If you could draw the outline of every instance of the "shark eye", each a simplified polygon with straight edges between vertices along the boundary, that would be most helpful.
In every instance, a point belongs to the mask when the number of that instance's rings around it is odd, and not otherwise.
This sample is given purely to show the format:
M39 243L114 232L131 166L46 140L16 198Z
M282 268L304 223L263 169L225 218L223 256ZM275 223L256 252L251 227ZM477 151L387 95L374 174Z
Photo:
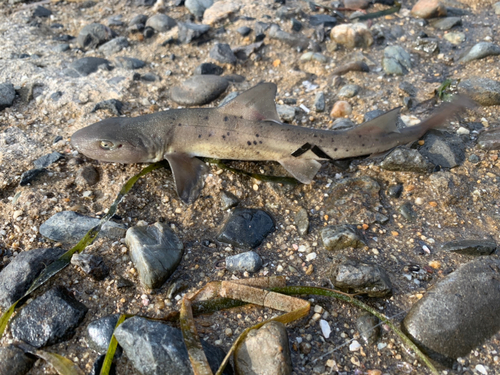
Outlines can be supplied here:
M116 144L110 141L104 140L100 142L100 147L105 150L113 150L121 147L121 144Z

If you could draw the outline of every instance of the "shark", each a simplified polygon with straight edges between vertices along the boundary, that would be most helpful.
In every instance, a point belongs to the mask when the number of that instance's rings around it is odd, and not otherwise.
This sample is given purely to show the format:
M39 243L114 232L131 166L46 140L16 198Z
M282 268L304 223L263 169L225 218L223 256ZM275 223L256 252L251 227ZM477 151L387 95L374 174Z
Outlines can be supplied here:
M401 108L393 109L374 119L347 130L325 130L292 125L281 122L276 109L275 98L278 89L274 83L263 82L245 91L223 106L216 108L193 108L173 109L131 118L127 117L108 118L76 131L71 138L71 144L78 152L90 158L105 162L128 163L151 163L166 159L171 167L176 191L181 200L188 204L194 203L204 187L204 177L208 172L208 167L199 157L229 160L262 161L276 161L301 183L310 184L325 161L382 153L417 140L429 130L441 126L466 105L464 97L439 107L429 118L416 125L400 129L396 126Z

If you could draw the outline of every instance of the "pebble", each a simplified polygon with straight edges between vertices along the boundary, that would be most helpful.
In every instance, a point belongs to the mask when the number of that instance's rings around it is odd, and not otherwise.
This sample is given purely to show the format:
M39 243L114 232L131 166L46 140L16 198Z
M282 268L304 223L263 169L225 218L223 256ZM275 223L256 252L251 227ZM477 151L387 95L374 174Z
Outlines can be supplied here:
M430 25L434 28L440 30L449 30L456 26L461 26L462 24L462 19L459 17L444 17L446 18L441 18L435 19L430 21Z
M78 242L89 230L98 225L100 221L99 219L85 216L72 211L63 211L55 214L39 226L39 231L41 235L51 240L68 244L73 244ZM120 224L112 221L109 221L104 224L98 236L103 236L112 239L118 239L123 237L127 228L124 224Z
M192 14L197 18L200 19L202 18L204 13L206 9L210 8L213 4L213 0L186 0L185 2L185 6L189 11Z
M106 42L112 38L113 34L112 30L108 27L99 23L92 23L85 26L81 29L77 38L77 43L81 48L86 49L93 49Z
M285 43L291 47L296 49L300 52L308 48L310 43L310 39L301 34L291 34L280 29L280 28L277 24L273 24L269 29L268 34L269 38L279 40Z
M356 327L360 335L365 343L369 345L374 345L378 340L380 336L380 331L381 331L379 323L380 323L379 319L373 315L367 312L365 312L358 317L356 321Z
M233 65L237 63L237 59L231 48L228 44L218 43L214 45L209 54L211 58L223 64L231 64Z
M24 172L21 176L21 180L20 178L19 186L26 186L35 180L42 175L47 171L45 168L35 168Z
M333 225L325 227L321 231L321 237L326 250L334 251L343 249L348 247L357 248L366 246L365 242L361 235L357 230L355 226L351 225L347 225Z
M193 374L187 351L183 340L181 331L166 324L158 321L154 321L136 316L128 319L117 328L115 332L115 336L120 346L122 347L125 354L137 371L142 374L155 375L164 375L167 368L170 374L183 375L191 375ZM210 365L211 370L215 373L225 357L225 353L218 347L208 344L205 340L201 340L201 345ZM222 374L229 375L233 373L230 365L228 365Z
M406 75L411 69L411 58L408 52L399 46L395 45L396 46L389 46L384 49L384 56L382 62L383 67L384 71L388 74L401 75Z
M120 314L113 314L94 320L88 324L86 331L86 335L87 341L88 346L95 351L100 354L106 354L116 325L118 321ZM121 349L119 346L115 356L121 354Z
M395 198L400 198L403 191L403 185L401 184L397 184L395 185L391 185L388 190L387 193L388 196Z
M4 347L0 347L0 375L26 375L33 366L36 360L36 359L31 356L26 355L23 350L13 345L9 345Z
M74 297L70 292L63 287L59 286L51 289L35 299L21 310L11 322L11 326L12 336L17 340L21 340L37 348L56 344L70 339L74 335L75 330L83 319L87 311L87 307L77 300Z
M128 39L125 37L117 37L103 44L98 48L99 52L103 53L106 57L110 56L119 52L125 48L127 48L129 45Z
M398 210L403 217L409 222L415 222L418 217L413 208L412 204L410 202L406 202L399 206Z
M452 168L463 164L465 160L465 144L459 136L455 134L445 133L434 130L430 130L424 137L424 145L419 147L418 151L432 163L432 164L446 168Z
M176 269L182 259L183 251L183 245L167 223L158 223L148 226L135 226L128 229L126 233L125 242L129 246L130 256L133 263L138 272L141 284L144 288L153 289L161 287Z
M495 56L500 55L500 46L490 42L479 42L472 47L464 57L459 60L460 63L467 63L471 61L481 59L490 56Z
M45 168L58 161L62 159L64 159L64 155L58 152L54 151L54 152L45 155L37 159L33 162L35 168Z
M146 27L149 27L153 29L158 32L164 32L168 31L177 25L177 24L176 20L164 14L159 13L152 16L146 21Z
M37 17L44 18L50 17L52 15L52 11L51 10L39 5L38 5L33 12L33 17Z
M170 96L172 100L181 105L194 106L198 106L210 103L219 97L226 89L229 83L225 78L214 75L196 75L183 82L178 86L173 87L170 91Z
M360 350L362 347L360 343L356 340L353 340L349 345L349 349L351 352L355 352Z
M217 238L221 242L231 244L234 246L246 248L255 248L259 246L269 234L275 230L274 220L269 214L262 210L245 208L236 208L231 213Z
M276 107L278 115L283 122L287 122L290 123L294 120L296 112L296 107L288 105L277 105Z
M366 48L371 46L374 42L373 37L370 31L367 26L363 23L355 23L353 24L343 24L336 26L331 30L330 35L331 39L338 44L342 45L348 49L352 49L356 47L362 48Z
M13 84L9 83L3 83L1 84L0 85L0 110L2 110L8 107L12 106L16 93Z
M222 210L226 210L234 207L238 205L239 203L239 199L233 194L227 191L222 191L221 194L221 198L222 204L221 208Z
M324 112L326 107L325 100L325 96L323 91L320 91L316 93L314 103L314 107L317 113L318 112Z
M352 98L358 94L360 90L360 86L353 84L349 84L342 87L337 94L339 98L344 99Z
M462 32L451 32L444 35L444 39L455 45L459 45L462 43L466 40L466 37L464 33Z
M75 183L80 186L91 186L96 184L99 180L99 174L95 167L89 165L80 168L77 170L75 178Z
M320 14L318 15L311 15L309 18L309 24L314 27L319 26L327 27L329 28L334 27L337 23L337 19L334 17L324 14Z
M53 51L57 53L62 53L70 50L70 45L66 43L61 43L63 44L58 44L53 47Z
M496 242L493 240L456 240L445 243L441 245L441 250L464 255L479 256L491 255L496 250L497 246Z
M64 71L64 74L74 78L83 77L87 76L95 72L100 68L102 68L108 71L112 69L112 65L107 59L94 57L86 57L73 61L69 66L69 68Z
M309 217L306 209L302 207L295 213L294 218L295 224L297 228L297 230L300 236L304 236L308 234L310 222L309 221Z
M236 30L241 36L245 37L249 35L252 31L252 29L250 27L246 26L241 26Z
M352 108L348 101L337 101L333 106L333 107L330 113L330 116L334 118L340 118L348 116L352 113Z
M500 148L500 128L496 128L490 129L484 132L483 132L479 135L477 143L480 148L486 150L499 150Z
M499 15L500 13L500 2L497 2L493 4L493 6L495 14Z
M110 100L105 100L100 102L96 104L92 110L89 112L93 113L97 111L97 110L106 109L110 111L113 115L118 116L122 115L122 113L123 103L120 101L116 99L108 99Z
M200 25L189 22L183 23L185 22L178 22L178 38L181 43L185 44L189 43L194 40L199 38L210 30L210 26L204 25Z
M225 261L227 270L231 272L245 272L245 271L253 273L258 272L262 266L262 259L257 253L253 251L243 253L226 257Z
M115 58L115 63L117 67L125 69L133 70L143 68L146 64L145 62L136 58L121 56Z
M109 274L109 269L106 265L103 258L99 256L92 254L83 254L77 253L72 256L71 260L71 264L77 266L84 272L95 280L100 281L105 279Z
M101 374L101 370L104 362L105 356L104 354L98 356L96 360L95 360L90 372L89 375L99 375ZM109 370L109 375L116 375L116 366L114 362L113 362ZM117 351L122 349L118 347Z
M426 19L438 17L446 17L447 13L446 7L438 0L419 0L413 7L411 11L411 15L415 17Z
M379 165L383 169L393 171L404 171L420 173L426 173L433 167L424 157L418 150L407 148L409 147L398 147L388 154Z
M323 336L327 339L330 337L331 333L331 328L329 324L326 320L322 319L320 319L319 322L320 326Z
M237 348L234 355L235 370L237 374L269 374L292 375L292 364L288 338L285 326L281 323L276 321L271 321L258 329L250 331L247 336Z
M485 106L491 106L500 104L500 81L496 81L486 77L482 78L478 77L472 77L474 78L465 79L461 80L458 86L459 92L467 95L473 100L479 104Z
M233 1L226 1L222 0L216 2L211 6L207 9L205 11L203 15L203 23L207 25L212 25L218 22L223 20L240 9L240 4Z

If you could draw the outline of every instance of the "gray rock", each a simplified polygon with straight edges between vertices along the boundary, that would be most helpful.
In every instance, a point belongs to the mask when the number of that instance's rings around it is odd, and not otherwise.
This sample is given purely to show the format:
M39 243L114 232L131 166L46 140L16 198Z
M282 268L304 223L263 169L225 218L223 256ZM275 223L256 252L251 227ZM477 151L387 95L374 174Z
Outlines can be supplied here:
M294 219L299 235L303 236L307 235L307 234L309 230L309 219L307 211L305 208L301 207L295 214Z
M75 61L70 64L69 68L64 71L65 74L69 76L74 78L83 77L87 76L95 72L100 68L108 70L112 69L111 63L107 60L102 58L90 57L85 57Z
M130 256L132 261L138 272L141 283L145 288L152 289L160 287L176 269L182 258L183 250L183 244L167 224L156 223L150 226L136 226L128 229L125 240L130 249Z
M45 155L35 160L33 164L34 164L35 168L45 168L54 163L64 158L64 157L65 156L58 152L54 151L54 152Z
M70 45L66 43L61 43L63 44L59 44L55 46L54 46L52 50L57 53L62 53L67 51L70 50Z
M120 101L116 99L108 99L110 100L105 100L100 102L96 104L92 110L90 111L91 113L104 109L109 110L113 115L118 116L122 115L122 113L123 103Z
M117 37L99 46L98 50L106 56L109 56L119 52L125 48L129 46L128 39L125 37Z
M115 332L115 336L119 344L123 349L126 355L136 369L143 375L164 375L167 368L169 374L184 375L192 375L193 373L185 345L184 344L181 331L168 325L157 321L153 321L138 317L132 317L120 325ZM202 346L212 370L215 374L225 355L222 349L208 344L205 340L201 340ZM227 375L232 375L232 370L228 364L223 374Z
M105 354L107 352L114 330L119 318L120 314L112 314L104 317L93 321L87 326L87 334L86 332L88 346L92 349L101 354ZM121 348L119 346L117 352L121 352Z
M101 373L102 367L104 362L105 356L104 354L98 356L96 360L95 360L91 369L89 375L100 375ZM113 361L109 370L109 375L116 375L116 367L114 362ZM121 350L119 346L116 351Z
M52 11L42 6L38 5L33 12L33 17L37 17L44 18L50 17L52 15Z
M190 12L192 14L199 19L203 17L203 13L204 13L206 9L210 8L213 4L213 0L186 0L185 2L185 6Z
M267 236L275 230L274 220L269 214L264 211L258 209L236 208L232 212L217 238L221 242L228 243L238 247L254 248L258 247Z
M245 339L238 347L234 355L235 363L236 374L274 374L285 375L292 374L292 364L287 333L284 324L274 321L265 324L257 330L251 330Z
M387 193L388 196L394 198L400 198L401 195L403 191L403 185L401 184L397 184L389 187Z
M176 20L164 14L159 13L154 15L148 19L146 23L146 27L150 27L157 31L158 32L164 32L169 30L173 28L177 24Z
M98 225L100 221L99 219L85 216L72 211L63 211L53 215L40 226L39 231L41 235L54 241L66 243L77 243L89 230ZM121 238L125 235L126 227L124 224L120 224L110 221L104 224L98 236L104 236L115 240Z
M373 110L365 113L363 120L365 122L371 121L372 120L386 113L385 111L378 109L377 110Z
M152 73L146 73L140 77L141 81L150 82L161 81L161 77L159 75Z
M454 27L456 26L460 26L462 25L462 21L460 17L443 17L445 18L440 18L434 19L430 21L430 25L434 28L440 30L449 30Z
M133 70L143 68L146 64L145 62L139 59L130 57L120 56L115 58L115 60L116 66L125 69Z
M99 281L105 279L109 274L109 269L104 262L103 258L94 254L85 254L75 253L71 259L71 264L77 266L84 272L90 276L95 280Z
M433 359L446 366L451 366L454 360L459 357L465 357L471 351L500 330L500 321L498 317L500 305L500 261L497 257L482 257L464 265L438 282L425 296L413 305L403 322L403 328L413 341Z
M178 22L178 38L180 42L186 44L198 38L210 30L210 26L206 25L200 25L189 22L184 23L182 22Z
M493 56L500 55L500 46L490 42L479 42L471 48L467 54L458 61L461 63L466 63L475 60L481 59L489 56Z
M232 49L233 52L237 59L241 60L245 60L249 58L252 54L259 50L263 45L263 40L259 42L254 43L244 46L240 46Z
M367 312L366 312L359 316L356 322L356 326L360 334L363 339L368 345L372 345L376 343L380 335L380 327L379 323L380 323L379 319L373 315Z
M83 319L87 311L87 307L78 301L64 287L55 287L34 300L20 311L13 320L11 324L11 329L13 337L17 340L21 340L37 348L39 348L65 341L72 337L79 324Z
M446 168L452 168L462 164L465 160L465 144L459 136L455 134L444 133L435 130L431 130L423 138L425 142L424 145L419 147L419 152L433 164Z
M319 15L313 15L309 17L309 24L314 27L317 26L323 25L325 27L334 27L337 23L337 19L334 17L325 14L321 14Z
M404 92L411 97L415 97L417 95L418 91L416 87L412 84L406 81L402 81L398 88Z
M25 186L29 184L35 180L41 175L48 171L44 168L35 168L33 169L32 169L22 173L21 178L19 184L21 186Z
M113 32L107 26L97 23L91 23L91 24L84 26L81 30L77 38L77 42L80 47L86 49L92 49L106 42L112 38Z
M66 251L61 248L41 248L28 251L23 251L12 260L0 273L0 307L3 309L10 307L13 303L23 296L33 282L44 268L60 257Z
M294 120L296 112L296 107L288 105L276 105L276 109L278 114L280 118L283 122L291 122Z
M108 26L119 27L124 26L123 17L123 15L111 15L107 20Z
M380 167L386 170L395 171L405 171L421 173L426 173L433 167L422 155L418 150L411 149L407 147L398 147L389 154L384 159L380 164Z
M148 19L148 17L147 15L139 14L140 15L136 15L129 21L128 26L138 25L140 24L144 26L146 23Z
M230 272L245 272L245 271L253 273L258 272L262 266L262 260L260 256L256 252L252 251L247 252L243 253L232 256L225 257L226 267Z
M487 131L483 132L479 135L477 143L480 148L486 150L500 150L500 127L496 128L488 129Z
M343 249L349 247L358 248L366 246L366 244L360 233L358 231L355 226L349 225L332 225L326 227L321 230L321 236L325 249L332 251L337 250Z
M360 87L357 85L353 84L349 84L344 86L340 89L338 93L338 97L343 99L347 98L351 98L355 96L359 93Z
M403 75L407 74L411 68L411 61L409 53L405 51L402 47L398 46L389 46L384 49L384 56L382 62L383 67L384 71L388 74Z
M315 96L314 105L316 112L321 112L325 111L326 104L325 101L325 96L323 91L319 91L321 92L317 92Z
M236 64L237 60L236 56L234 54L231 48L228 44L217 43L211 49L209 54L211 58L221 63L226 64Z
M405 219L409 222L413 222L417 219L417 215L413 209L413 207L411 203L407 202L404 202L398 209L398 210Z
M414 50L422 51L429 55L434 54L438 54L440 51L439 44L439 40L435 38L429 38L425 37L427 38L417 38L413 45Z
M24 351L13 345L11 345L4 347L0 347L0 375L25 375L32 368L34 364L36 359L25 354Z
M500 13L500 2L495 2L497 3L493 4L493 9L494 7L495 14L499 15Z
M272 39L279 40L300 51L307 49L310 43L310 39L301 34L291 34L280 29L278 25L274 24L269 28L268 36Z
M0 85L0 110L3 110L4 108L12 106L16 93L13 84L9 83L3 83L1 84Z
M186 80L179 86L173 87L170 92L170 96L172 100L181 105L196 106L207 104L218 98L226 89L228 85L228 81L222 77L214 75L196 75Z
M249 35L252 31L252 29L250 27L246 26L241 26L236 30L240 35L244 37Z
M339 259L334 261L330 276L331 281L336 288L348 293L365 294L370 297L386 297L392 294L392 285L389 277L383 269L377 265L350 258L344 259Z
M461 80L458 86L459 92L468 95L471 99L484 106L500 105L500 82L487 78L479 78L475 77L473 78Z
M80 186L91 186L96 184L99 180L99 174L95 167L91 166L92 165L88 165L83 167L82 167L77 170L75 179L75 183Z
M235 195L231 193L226 191L222 191L221 196L222 205L221 208L222 210L226 210L234 207L238 205L239 201L239 200Z
M497 246L496 242L493 240L457 240L442 244L440 250L450 252L466 255L479 256L490 255L496 250Z

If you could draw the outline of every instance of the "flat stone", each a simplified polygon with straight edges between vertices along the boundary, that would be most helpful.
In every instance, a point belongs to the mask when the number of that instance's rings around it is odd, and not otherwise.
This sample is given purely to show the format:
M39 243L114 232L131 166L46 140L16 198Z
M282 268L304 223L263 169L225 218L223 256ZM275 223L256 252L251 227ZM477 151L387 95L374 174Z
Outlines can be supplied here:
M92 110L91 109L90 113L93 113L99 110L101 110L105 109L110 111L112 115L118 116L122 115L122 109L124 105L122 102L116 99L109 99L100 102L96 104Z
M236 30L240 35L244 37L249 35L252 31L252 29L250 27L246 26L241 26Z
M325 96L323 91L319 91L321 92L316 93L314 103L314 107L317 113L318 112L324 112L326 107L325 100Z
M41 235L54 241L66 243L77 243L89 230L98 225L100 221L99 219L85 216L72 211L63 211L55 214L40 226L39 231ZM104 224L98 236L104 236L114 240L122 238L125 234L126 226L112 221L109 221Z
M12 106L16 93L13 84L9 83L3 83L1 84L0 85L0 110L3 110L4 108Z
M36 360L34 357L26 355L23 350L13 345L9 345L5 347L0 347L0 375L25 375L33 366Z
M216 43L212 48L209 53L211 58L221 63L226 64L236 64L237 60L237 59L233 52L231 48L228 44Z
M434 28L440 30L449 30L454 27L462 25L462 19L459 17L443 17L445 18L440 18L433 20L430 21L430 25Z
M446 168L452 168L462 164L465 160L465 144L459 136L455 134L445 133L431 129L424 137L424 145L419 147L418 151L433 164Z
M497 246L496 242L493 240L457 240L445 243L441 245L441 250L454 253L465 255L479 256L490 255L496 250Z
M474 77L467 79L461 80L458 86L459 92L468 95L471 99L484 106L500 105L500 82L487 78Z
M361 88L357 85L353 84L349 84L342 87L337 94L339 98L344 99L351 98L355 96L359 93L360 89Z
M495 56L500 55L500 46L490 42L479 42L471 48L467 54L458 61L462 63L466 63L471 61L481 59L490 56Z
M148 19L145 26L147 27L151 27L152 28L158 32L164 32L169 30L176 26L177 24L176 20L164 14L159 13L154 15Z
M295 224L297 228L299 235L304 236L308 233L310 224L308 214L306 209L302 207L295 213L294 218Z
M71 259L71 264L77 266L84 272L90 276L95 280L100 281L106 278L109 274L109 269L106 265L103 258L94 254L85 254L75 253Z
M259 271L262 266L262 259L257 253L253 251L243 253L232 256L225 257L226 266L227 270L231 272L249 272L254 273Z
M87 327L87 334L86 332L88 346L92 349L101 354L106 354L116 325L118 321L120 314L113 314L98 319L91 322ZM121 348L119 346L117 352L121 352Z
M407 148L409 147L398 147L388 154L380 164L380 167L386 170L393 171L405 171L409 172L426 173L433 167L422 155L418 150Z
M34 164L35 168L45 168L54 163L64 158L64 157L65 156L58 152L54 151L54 152L45 155L35 160L33 164Z
M200 19L202 18L204 13L206 9L210 8L213 4L213 0L186 0L185 2L185 6L189 11L192 14L197 18Z
M203 15L203 23L208 25L212 25L226 18L239 10L241 6L236 2L230 1L226 1L222 0L216 2L207 9L205 11Z
M107 26L97 23L92 23L85 26L81 29L79 34L77 38L77 42L80 47L86 49L92 49L106 42L112 38L113 32Z
M239 199L233 194L227 191L222 191L221 194L221 198L222 204L221 208L222 210L226 210L234 207L238 205L239 203Z
M202 63L195 69L194 74L197 75L214 75L221 76L223 72L223 68L215 64L211 63Z
M384 49L384 56L382 62L383 67L384 71L388 74L400 75L404 75L408 73L411 68L411 58L408 52L405 51L402 47L398 46L389 46Z
M64 71L65 74L71 77L75 78L88 76L92 73L97 72L100 67L106 70L112 70L111 62L103 58L91 57L85 57L80 59L76 60L69 65L69 68Z
M19 184L21 186L26 186L35 180L42 175L47 171L45 168L34 168L22 173L21 178Z
M146 64L145 62L139 59L130 57L120 56L115 58L115 60L116 66L125 69L133 70L143 68Z
M296 112L296 107L288 105L277 105L276 108L278 114L280 118L283 122L287 122L290 123L294 120Z
M83 319L87 311L87 307L77 300L64 287L56 287L46 292L42 296L38 297L20 311L12 321L11 326L12 335L17 340L21 340L37 348L39 348L68 340L74 335L76 328Z
M442 4L441 4L439 0L419 0L413 7L411 13L414 17L422 18L425 19L439 17L443 17L447 15L446 7Z
M310 39L301 34L292 34L281 30L277 24L273 24L269 29L268 34L269 38L279 40L285 43L291 47L296 49L300 51L307 49L310 43Z
M125 37L117 37L99 46L98 50L106 56L109 56L117 53L129 46L128 39Z
M183 244L171 229L168 224L156 223L150 226L136 226L128 229L125 240L130 249L130 256L133 263L139 274L139 279L144 288L152 289L160 287L176 269L182 258L183 250Z
M333 225L325 227L321 231L321 237L326 250L333 251L343 249L349 247L358 248L366 246L365 241L354 226L350 225Z
M378 341L380 334L381 329L379 323L380 323L379 319L375 316L365 311L356 321L356 327L359 333L366 344L370 345L374 345Z
M184 23L182 22L178 22L178 38L180 42L186 44L198 38L210 30L210 26L206 25L200 25L189 22Z
M500 330L500 321L497 316L500 306L500 263L499 257L489 256L479 258L462 266L436 283L424 296L413 305L403 322L403 329L417 345L427 353L430 358L446 366L451 366L456 358L467 356L471 350L476 348L489 338Z
M267 236L275 230L274 220L269 214L264 211L258 209L236 208L232 212L217 238L221 242L231 244L235 246L249 248L255 248L259 246Z
M497 128L493 128L481 133L478 138L478 145L481 149L488 150L500 150L500 129L498 126Z
M50 17L52 15L52 11L51 10L39 5L38 5L33 12L33 17L37 17L44 18Z
M309 24L314 27L317 26L323 25L325 27L333 27L337 24L337 20L335 17L324 14L320 14L318 15L311 15L309 18Z
M66 251L61 248L39 248L28 251L24 251L17 255L0 273L0 308L6 309L23 296L33 282L44 268L60 257Z
M196 106L207 104L218 98L226 89L228 85L228 81L222 77L214 75L197 75L188 79L178 86L173 87L170 92L170 96L172 100L181 105Z

